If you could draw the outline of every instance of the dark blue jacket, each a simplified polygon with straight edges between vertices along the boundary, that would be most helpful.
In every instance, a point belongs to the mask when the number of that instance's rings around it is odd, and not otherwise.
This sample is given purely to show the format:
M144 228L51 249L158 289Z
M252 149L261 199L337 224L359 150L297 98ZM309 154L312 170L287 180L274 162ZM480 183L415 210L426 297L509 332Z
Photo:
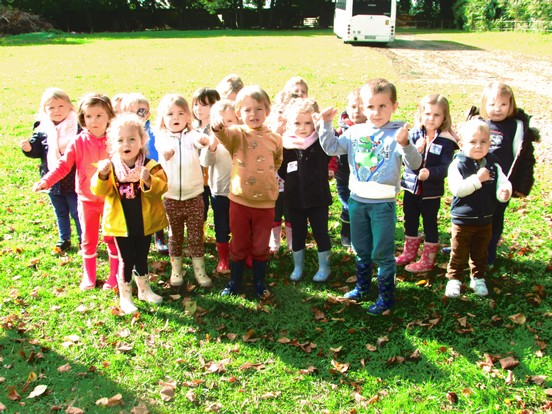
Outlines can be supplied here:
M444 181L447 175L449 165L452 161L454 153L458 146L452 137L441 136L439 131L437 136L430 145L429 150L425 150L422 154L422 164L419 169L413 171L406 166L401 180L401 187L407 191L419 195L423 198L431 198L442 197L444 194ZM425 131L423 127L411 130L409 134L412 141L415 145L420 140L425 138ZM430 174L427 180L423 181L419 181L417 177L421 168L427 168Z

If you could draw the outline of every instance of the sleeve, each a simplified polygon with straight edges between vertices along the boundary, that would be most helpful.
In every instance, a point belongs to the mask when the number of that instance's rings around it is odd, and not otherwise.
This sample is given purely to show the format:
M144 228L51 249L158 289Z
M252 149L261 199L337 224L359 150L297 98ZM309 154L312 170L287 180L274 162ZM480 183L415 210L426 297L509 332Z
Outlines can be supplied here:
M348 130L344 132L341 136L337 137L333 128L331 122L332 121L321 123L319 131L320 140L320 144L325 152L330 156L347 154L348 150L348 143L349 137Z
M509 177L515 192L527 196L530 192L534 183L534 168L536 161L534 154L534 148L533 144L529 139L528 141L523 143L523 147L512 171Z
M200 165L203 167L209 167L214 165L215 164L216 156L216 149L214 152L210 151L208 147L206 148L201 149L200 154Z
M399 151L402 155L405 166L409 168L413 171L419 169L422 163L422 156L418 151L416 147L409 138L409 143L407 146L403 147L397 144L400 148L399 147Z
M461 198L469 195L480 189L482 185L478 178L476 174L470 176L463 179L457 166L457 162L453 161L449 167L448 172L448 180L449 188L453 196L456 196Z
M454 154L455 145L451 143L445 142L442 146L442 150L440 156L440 161L439 165L429 167L425 167L429 170L430 174L427 181L429 182L436 181L441 181L445 179L448 172L448 168L452 161Z
M90 187L91 192L95 195L104 197L113 191L114 191L113 178L112 179L114 172L112 167L110 174L107 180L103 180L99 178L99 174L98 171L95 172L91 180Z
M45 145L47 137L43 132L34 132L32 136L29 140L31 147L31 151L28 152L22 151L24 155L30 158L41 158L46 157L46 152Z
M140 182L140 186L145 196L150 198L159 197L163 194L168 191L168 180L164 170L161 165L156 163L150 170L151 180L151 185L147 190L145 187L143 181Z
M76 156L77 152L76 148L77 144L77 140L73 140L69 145L66 150L64 155L60 158L56 167L45 175L42 180L46 182L48 188L52 187L56 183L65 177L72 169L76 162Z

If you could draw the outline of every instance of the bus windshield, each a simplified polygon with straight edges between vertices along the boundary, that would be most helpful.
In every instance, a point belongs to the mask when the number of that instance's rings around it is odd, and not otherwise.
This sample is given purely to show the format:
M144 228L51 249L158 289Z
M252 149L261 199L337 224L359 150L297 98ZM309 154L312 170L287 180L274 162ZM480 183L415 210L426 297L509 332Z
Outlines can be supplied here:
M391 8L391 0L357 0L353 1L353 5L352 16L359 15L381 15L390 16Z

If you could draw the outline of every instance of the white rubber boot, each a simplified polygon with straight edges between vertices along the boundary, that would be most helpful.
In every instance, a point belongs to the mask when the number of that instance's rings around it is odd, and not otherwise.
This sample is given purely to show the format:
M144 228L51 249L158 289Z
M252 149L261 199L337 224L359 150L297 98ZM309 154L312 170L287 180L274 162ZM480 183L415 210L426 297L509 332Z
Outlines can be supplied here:
M179 286L183 285L184 281L184 272L182 268L182 262L183 260L181 256L179 257L170 257L171 263L171 271L170 284L173 286Z
M194 257L192 258L194 274L196 280L200 286L205 288L212 286L212 281L207 275L205 271L205 266L204 257Z
M147 275L141 276L136 273L136 271L133 271L134 276L138 289L138 299L150 303L159 304L163 302L163 298L152 291L150 285L149 276Z

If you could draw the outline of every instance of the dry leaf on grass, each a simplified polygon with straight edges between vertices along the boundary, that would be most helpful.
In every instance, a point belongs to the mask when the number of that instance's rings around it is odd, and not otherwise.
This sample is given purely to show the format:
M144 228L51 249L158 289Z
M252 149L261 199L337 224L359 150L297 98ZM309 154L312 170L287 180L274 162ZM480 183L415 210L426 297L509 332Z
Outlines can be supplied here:
M34 398L39 396L43 394L47 389L47 385L37 385L29 395L27 398Z

